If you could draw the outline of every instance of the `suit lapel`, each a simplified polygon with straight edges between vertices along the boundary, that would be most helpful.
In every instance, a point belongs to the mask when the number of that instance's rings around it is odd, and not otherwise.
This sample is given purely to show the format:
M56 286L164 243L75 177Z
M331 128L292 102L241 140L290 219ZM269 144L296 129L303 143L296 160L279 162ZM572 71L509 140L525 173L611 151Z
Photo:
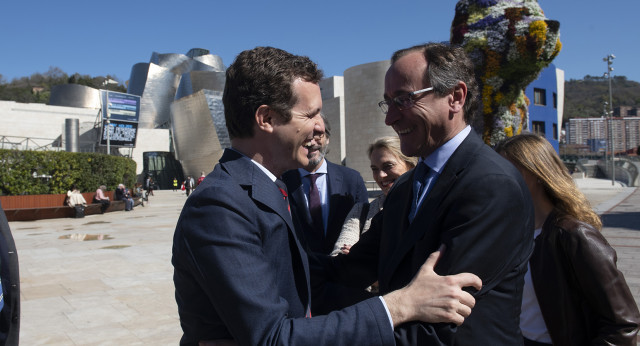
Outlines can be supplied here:
M272 210L286 222L288 230L295 243L295 247L291 247L292 255L299 257L303 266L308 288L310 289L309 278L309 266L307 256L296 234L291 215L285 202L276 184L247 157L227 148L219 162L228 173L249 193L249 197L258 203L266 206Z

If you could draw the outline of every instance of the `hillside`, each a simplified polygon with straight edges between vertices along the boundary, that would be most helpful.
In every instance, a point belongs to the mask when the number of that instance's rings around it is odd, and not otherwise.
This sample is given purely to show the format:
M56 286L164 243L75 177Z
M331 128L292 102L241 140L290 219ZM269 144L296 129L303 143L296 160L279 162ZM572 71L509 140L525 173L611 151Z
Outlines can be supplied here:
M28 77L17 78L7 83L0 74L0 100L21 102L22 103L48 103L51 89L56 85L67 84L76 84L83 85L98 89L105 89L122 92L126 92L126 87L122 85L104 84L105 80L114 80L110 75L104 76L93 77L76 73L70 76L57 67L51 67L45 74L35 73Z
M565 82L565 95L564 120L580 117L599 117L603 115L604 102L609 102L609 86L608 79L603 77L594 77L586 75L584 79L580 80L570 80ZM616 76L611 79L613 107L625 106L640 107L640 83L628 80L623 76Z

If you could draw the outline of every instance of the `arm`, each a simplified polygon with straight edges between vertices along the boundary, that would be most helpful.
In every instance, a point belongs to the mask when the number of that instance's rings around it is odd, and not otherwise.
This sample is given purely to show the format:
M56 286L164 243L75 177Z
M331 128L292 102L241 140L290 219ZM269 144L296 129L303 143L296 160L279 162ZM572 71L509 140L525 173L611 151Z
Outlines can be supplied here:
M341 231L335 244L331 255L335 256L343 252L341 250L345 244L351 246L359 240L360 234L360 215L363 207L363 203L356 203L347 215Z
M387 304L394 327L410 321L419 321L431 323L438 323L445 322L460 325L464 322L465 317L469 316L475 304L475 300L472 295L462 290L463 287L473 287L477 290L482 289L482 283L476 275L465 273L449 276L438 276L433 270L444 249L442 245L439 251L432 253L409 284L401 289L391 292L383 297Z
M584 295L584 301L589 303L593 314L597 316L594 327L595 339L591 340L591 344L635 345L640 321L640 313L623 275L616 266L617 258L615 251L608 243L600 232L587 225L582 224L582 227L562 233L562 246L570 266L574 271L574 279L577 285L577 289Z

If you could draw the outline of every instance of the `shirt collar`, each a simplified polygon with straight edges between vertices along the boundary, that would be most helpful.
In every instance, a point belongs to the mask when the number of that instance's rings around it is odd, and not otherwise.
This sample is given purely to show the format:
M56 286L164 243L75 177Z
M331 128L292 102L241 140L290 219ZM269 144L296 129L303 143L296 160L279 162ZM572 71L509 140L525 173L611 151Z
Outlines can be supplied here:
M314 173L327 174L327 163L326 159L323 158L323 161L321 165ZM300 168L298 169L301 176L302 177L306 176L312 173L303 168Z
M276 181L277 177L274 175L267 169L262 165L256 161L252 159L249 159L274 182ZM229 148L232 150L248 158L248 156L247 156L241 152L233 148Z
M468 124L464 129L451 139L435 150L435 151L425 158L420 160L420 162L424 162L429 167L439 174L440 174L443 168L449 159L455 151L468 135L472 129Z

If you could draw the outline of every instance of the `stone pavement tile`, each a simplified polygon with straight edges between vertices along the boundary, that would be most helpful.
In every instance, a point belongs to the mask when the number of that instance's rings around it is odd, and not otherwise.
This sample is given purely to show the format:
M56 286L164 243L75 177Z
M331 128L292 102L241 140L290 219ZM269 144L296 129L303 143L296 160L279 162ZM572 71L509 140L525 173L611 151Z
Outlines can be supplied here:
M68 279L63 282L63 286L72 294L77 294L97 292L103 292L110 287L104 283L101 279L81 280L77 280L69 279L69 274L64 276Z
M33 286L22 288L21 286L21 297L26 300L30 300L42 298L57 297L69 294L70 292L61 284L47 284L43 285Z
M101 268L88 268L90 269L82 268L76 268L75 270L67 272L62 279L58 275L58 280L63 282L78 281L101 280L104 278L104 274Z
M156 316L153 320L143 317L126 325L126 327L142 340L154 340L154 344L164 344L177 345L182 334L179 324L179 320L176 313L176 316Z
M79 293L70 294L62 297L64 300L68 302L70 306L75 310L73 311L82 310L89 310L97 306L106 305L113 305L119 303L119 301L104 291L94 291L96 292L77 294Z
M75 345L81 345L85 346L96 345L112 345L116 346L127 345L141 345L145 344L144 342L129 330L122 323L110 323L106 322L96 326L79 330L72 330L65 332Z
M56 284L60 282L60 275L40 275L36 276L28 270L22 266L22 257L19 253L20 267L20 283L22 292L26 288L35 286L39 286L47 284Z
M65 314L75 327L77 329L91 329L109 324L116 324L125 321L129 321L127 309L120 311L112 305L103 305L98 305L88 308L80 309L65 313ZM122 308L122 305L119 305L118 308Z
M140 316L157 316L164 315L178 320L177 306L174 300L167 300L167 298L171 296L166 293L162 294L140 295L120 295L114 298L123 304L139 313Z
M36 346L43 345L47 346L52 345L74 345L76 344L72 341L64 330L57 330L44 333L45 332L29 334L23 336L22 331L19 340L21 345L31 345Z

